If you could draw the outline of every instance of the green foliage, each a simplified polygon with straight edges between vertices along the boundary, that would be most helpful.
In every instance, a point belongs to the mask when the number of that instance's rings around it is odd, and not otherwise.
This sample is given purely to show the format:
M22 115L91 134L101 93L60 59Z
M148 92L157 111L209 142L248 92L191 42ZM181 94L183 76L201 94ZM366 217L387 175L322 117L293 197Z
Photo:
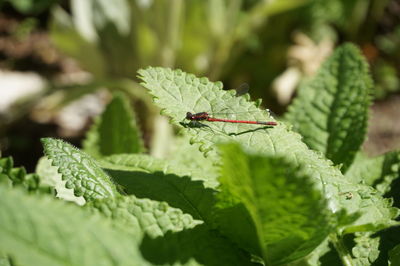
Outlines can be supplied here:
M111 77L133 77L136 71L140 68L148 65L179 66L193 73L202 74L218 78L229 63L232 52L239 54L246 52L246 45L249 39L267 22L268 18L303 6L310 1L300 0L261 1L251 6L244 6L240 0L218 0L198 1L164 0L145 2L124 0L106 1L88 0L90 1L71 1L71 13L67 12L60 7L54 9L51 33L52 40L61 51L78 60L83 67L98 78Z
M196 219L202 220L206 222L211 222L212 218L212 210L209 208L215 204L215 190L206 186L207 182L203 182L199 177L203 177L200 172L195 170L191 171L185 168L180 169L172 164L165 163L147 156L133 155L126 156L122 155L116 155L110 157L107 164L103 165L108 173L116 182L122 186L125 193L134 195L141 198L148 198L160 201L166 201L171 207L179 208L186 213L190 214Z
M85 151L94 156L104 156L122 153L139 153L145 150L141 138L140 131L135 120L134 114L127 98L121 93L115 93L111 102L107 105L105 110L88 132L86 139L83 144Z
M392 249L389 253L390 261L391 264L389 265L395 265L400 264L400 245L397 245L396 247Z
M370 265L378 258L379 254L379 246L380 238L376 236L371 236L371 232L356 233L354 239L355 245L352 249L352 253L354 258L355 265Z
M370 96L372 83L368 73L368 66L365 60L361 55L359 50L351 44L346 44L336 50L334 54L325 62L316 76L310 81L304 84L300 89L299 94L290 107L286 117L291 123L295 131L299 132L303 137L304 142L311 148L315 150L323 153L336 164L342 164L342 172L345 172L352 162L356 153L359 149L365 138L368 116L368 110L370 103Z
M377 157L371 158L367 158L361 152L357 155L354 162L349 169L345 176L351 180L355 183L364 183L374 187L383 194L389 191L391 184L394 180L400 176L400 151L393 151Z
M14 163L12 157L7 157L5 158L0 158L0 183L9 187L22 187L27 191L31 193L53 193L53 189L42 182L37 174L27 174L27 173L24 167L14 167Z
M60 198L67 201L71 201L81 205L85 204L85 199L82 197L76 197L74 194L74 190L66 188L65 185L66 181L63 181L62 176L58 171L58 167L53 166L51 160L45 156L40 158L37 164L36 169L37 174L40 178L41 182L55 189L56 191L56 197Z
M250 215L252 222L256 228L258 244L262 252L262 256L268 265L276 265L294 261L307 255L323 241L334 228L321 190L316 187L313 179L307 176L307 172L286 162L283 158L261 156L246 154L237 146L231 144L222 146L222 165L220 181L223 192L219 204L222 209L232 207L228 206L238 202L242 203ZM222 226L230 227L232 223L228 220ZM249 226L249 223L242 223L242 230Z
M325 193L329 200L329 207L335 212L344 208L348 214L363 213L355 224L358 230L365 230L377 221L383 226L387 222L388 226L395 212L390 209L390 202L384 200L371 188L362 184L355 184L345 179L337 168L333 167L330 162L318 154L308 149L306 145L301 141L299 135L289 130L283 122L272 128L258 127L250 125L219 123L205 124L181 123L187 111L195 113L210 110L214 112L243 112L250 111L248 119L263 121L269 121L273 119L268 112L258 109L256 103L249 101L248 97L237 97L230 92L221 90L222 83L213 83L204 78L198 78L178 70L173 71L169 69L157 68L149 68L138 72L144 81L143 85L155 96L155 103L162 109L162 113L171 117L174 124L188 128L187 132L191 137L191 143L200 143L200 150L206 153L213 162L219 162L218 154L214 144L220 142L235 141L241 143L245 148L261 154L272 156L282 156L295 165L307 165L308 175L317 179L317 182L324 186ZM354 197L350 200L346 200L346 192L351 192Z
M113 220L115 224L135 232L142 232L147 233L150 237L154 238L162 236L169 232L178 232L184 230L193 228L198 224L203 222L194 220L189 214L185 214L179 209L170 207L167 203L163 202L154 201L147 199L139 199L132 195L124 197L120 197L109 199L101 199L95 200L89 204L89 207L97 209L100 213Z
M108 265L112 264L129 265L134 261L142 266L147 264L139 252L136 234L126 230L111 228L109 224L97 215L91 215L77 206L70 205L60 202L53 201L48 197L38 197L28 196L16 189L10 190L0 187L1 198L0 203L0 232L1 236L0 249L10 255L15 262L19 265Z
M191 136L190 143L198 143L200 151L204 152L217 165L221 164L220 156L215 147L215 143L233 141L238 142L247 150L263 155L275 157L284 157L286 162L298 167L304 165L304 175L308 176L323 192L328 201L328 209L334 212L345 211L348 215L339 219L337 228L339 243L343 234L358 232L377 231L398 224L393 220L400 214L397 208L392 207L392 200L384 198L373 188L368 185L358 182L353 178L346 179L340 172L338 168L334 167L323 156L308 149L301 141L299 136L288 129L284 123L280 122L274 128L256 127L250 125L198 122L184 122L185 113L189 111L194 113L203 111L222 112L243 112L250 111L248 119L264 121L274 120L267 112L258 109L258 105L249 101L247 96L237 97L233 94L222 90L221 83L213 83L204 78L200 79L179 70L156 68L150 68L139 71L140 77L144 82L143 84L155 98L155 103L162 109L162 113L171 117L171 122L186 129L186 133ZM231 223L231 228L224 231L224 235L229 235L253 253L261 255L261 250L254 244L257 238L257 230L248 230L241 235L239 229L241 224L237 220L249 220L250 218L243 206L238 206L221 211L223 218L231 215L231 219L225 219ZM353 46L346 45L335 54L325 66L341 53L353 55L357 58L361 70L366 70L365 63ZM357 110L364 110L365 116L370 101L367 91ZM362 72L365 80L358 81L365 90L369 89L370 80L366 71ZM342 65L341 74L347 77L346 71L354 71L354 64L347 65L348 60L343 60L347 63ZM359 117L350 115L346 121L358 125ZM349 261L346 251L341 250L339 255L343 261ZM349 93L348 89L336 101L342 101L347 99L344 94ZM305 106L311 106L309 97L303 101ZM354 152L358 151L360 144L353 148ZM357 139L365 139L362 134ZM314 247L323 242L314 243ZM237 217L234 223L232 217ZM344 103L336 103L340 106ZM235 236L232 232L238 232ZM352 159L347 163L351 164Z
M50 8L53 4L57 2L59 0L1 0L0 3L0 7L3 2L10 2L15 9L24 14L37 14L42 12Z
M67 181L65 184L66 188L70 189L74 189L74 196L83 196L87 202L88 201L98 198L114 197L118 193L115 186L112 182L107 174L100 168L95 160L88 155L69 144L59 140L48 138L42 139L45 153L50 160L52 160L52 165L58 167L58 171L62 175L62 179Z
M313 150L303 143L301 135L292 131L290 126L271 117L268 111L259 109L261 101L251 102L248 95L238 97L234 93L222 90L222 84L176 70L150 67L139 71L139 76L154 98L154 102L184 134L177 138L169 160L157 159L139 152L143 151L137 128L134 124L132 111L123 96L116 95L90 132L85 145L88 152L99 157L99 162L62 140L42 139L47 159L42 159L37 167L37 177L42 183L55 187L59 198L76 200L76 196L83 196L86 202L84 206L63 203L42 195L31 195L15 188L0 186L0 237L0 254L6 263L29 264L52 265L57 264L82 265L135 264L172 265L338 265L340 260L345 265L366 265L389 260L396 263L398 239L387 245L385 233L396 228L399 209L392 206L393 199L383 197L387 191L393 193L393 182L399 175L399 152L395 151L376 158L364 158L359 149L365 133L367 111L370 101L368 93L371 85L366 64L356 48L345 44L324 65L317 76L301 91L288 116L294 125L304 135L303 139ZM185 112L249 112L247 119L278 122L276 126L268 126L200 121L185 121ZM11 159L0 159L0 177L8 184L25 184L26 172L12 171ZM125 23L110 13L96 22L99 27L110 20L119 25L112 30L123 32ZM327 107L317 108L319 102L307 94L319 95ZM71 198L65 197L66 187L76 195ZM315 127L320 120L330 124L325 127ZM342 165L345 175L333 163ZM310 121L305 129L303 121Z

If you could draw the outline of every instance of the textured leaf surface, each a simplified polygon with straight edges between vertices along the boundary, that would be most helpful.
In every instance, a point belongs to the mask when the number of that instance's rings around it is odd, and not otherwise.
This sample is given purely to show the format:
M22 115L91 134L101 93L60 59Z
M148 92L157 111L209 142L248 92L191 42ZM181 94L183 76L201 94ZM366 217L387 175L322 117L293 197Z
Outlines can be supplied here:
M221 123L209 123L202 126L191 126L186 124L187 132L191 137L191 143L200 143L200 150L206 153L213 162L218 163L220 159L215 148L216 143L224 141L237 141L245 148L260 154L281 156L296 165L305 165L308 176L316 179L323 187L326 196L329 200L329 208L335 212L344 208L348 214L361 213L360 217L354 225L381 223L390 223L391 219L398 214L396 210L391 208L391 203L383 200L381 196L377 194L375 190L365 185L355 184L344 178L339 169L332 166L331 162L325 159L319 154L309 149L301 140L300 135L289 130L285 124L280 122L278 126L271 128L259 127L261 126ZM235 97L230 91L222 91L222 83L213 83L204 78L197 78L193 75L177 70L150 67L145 70L139 70L139 77L144 81L143 85L155 96L154 102L162 109L162 113L169 116L174 124L182 126L180 122L184 119L186 112L201 112L205 111L220 112L242 112L251 111L248 119L264 121L272 120L268 112L258 109L256 103L249 101L248 97Z
M377 157L371 158L366 157L360 153L357 155L354 162L344 176L351 180L355 183L364 183L375 187L379 192L383 194L389 191L391 183L396 179L400 177L400 151L393 151Z
M182 162L183 158L174 159L170 161L155 158L148 155L140 154L119 154L103 158L100 162L102 167L117 170L136 170L148 172L150 173L160 171L166 174L175 174L181 176L190 176L193 181L203 181L205 187L212 188L216 188L218 184L217 177L217 168L208 162L205 166L206 160L200 152L201 158L195 158L204 164L199 165L195 162L187 163ZM185 149L187 155L192 151L188 149ZM193 158L185 158L190 161Z
M173 208L164 202L159 202L146 199L139 199L133 196L110 199L95 200L87 206L94 207L104 215L112 219L113 223L118 226L137 232L141 232L146 234L141 246L141 250L145 257L147 259L154 264L163 264L175 262L175 264L196 265L251 265L249 254L240 249L230 241L212 230L201 221L195 220L189 215L184 213L179 209Z
M155 201L147 199L139 199L132 195L130 196L118 197L114 199L103 199L93 201L89 206L95 207L99 212L113 220L115 223L120 224L136 232L144 232L153 238L164 235L168 231L173 232L177 232L194 227L203 222L194 220L189 214L185 214L179 209L170 207L167 203Z
M28 196L17 190L8 190L0 187L0 229L1 238L0 245L1 250L11 255L18 265L131 265L134 260L139 266L148 264L142 257L138 249L137 234L124 230L112 228L107 222L101 220L100 216L91 214L77 206L53 201L48 198L43 198Z
M84 205L85 201L83 197L75 197L73 189L67 189L65 186L66 181L62 181L62 175L58 171L58 167L52 166L51 160L44 156L44 157L40 158L37 164L36 168L36 172L40 177L43 183L55 188L56 192L56 196L61 199L74 202L80 205Z
M128 101L122 93L115 93L113 99L107 106L103 113L93 125L89 131L86 139L83 144L85 151L94 156L105 156L113 154L128 153L138 153L143 152L144 148L139 129L136 123L134 114L130 106Z
M355 245L352 249L352 252L354 259L353 261L356 266L362 266L373 265L373 262L378 258L379 254L379 250L380 238L375 236L371 236L371 233L360 232L362 233L356 233L354 239Z
M50 160L51 158L53 166L57 166L59 173L61 173L63 180L66 180L66 188L74 190L74 195L78 197L83 196L87 202L96 198L102 198L113 197L118 193L115 186L111 181L109 176L98 166L96 161L88 155L69 144L63 141L49 138L46 138L41 140L44 147L45 153Z
M368 116L368 109L371 101L369 96L372 87L372 83L366 61L356 47L350 44L346 44L336 50L334 54L326 61L314 79L307 83L299 90L299 94L290 107L286 118L292 123L294 130L300 133L303 137L304 142L312 149L322 152L336 164L343 164L342 169L343 173L347 169L352 162L356 153L359 149L365 138Z
M194 263L197 262L201 265L219 265L228 266L235 265L239 266L244 265L259 265L261 264L252 263L249 254L240 249L236 245L232 244L229 240L223 237L216 232L211 230L205 225L199 225L194 228L175 233L168 232L164 237L159 237L152 239L149 237L145 237L142 243L141 247L144 257L156 265L170 265L177 262L187 265L198 265Z
M215 190L210 188L216 184L213 182L207 187L203 181L203 174L198 170L193 170L185 168L180 168L169 164L161 160L158 160L146 155L115 155L108 157L102 161L102 165L118 184L121 185L126 193L134 195L139 198L147 198L159 201L165 201L171 206L182 209L180 210L191 215L195 218L206 222L210 220L211 211L210 207L214 205L215 201Z
M305 256L322 243L323 241L333 229L331 217L321 191L315 188L312 180L299 168L287 163L281 158L246 154L237 145L229 144L221 147L223 167L220 180L222 189L228 191L231 196L223 192L221 201L232 201L242 203L250 214L252 221L256 228L257 236L264 259L268 262L267 265L272 265L290 262ZM250 223L244 221L242 230L246 231ZM230 226L229 222L223 226ZM225 203L221 206L226 209Z

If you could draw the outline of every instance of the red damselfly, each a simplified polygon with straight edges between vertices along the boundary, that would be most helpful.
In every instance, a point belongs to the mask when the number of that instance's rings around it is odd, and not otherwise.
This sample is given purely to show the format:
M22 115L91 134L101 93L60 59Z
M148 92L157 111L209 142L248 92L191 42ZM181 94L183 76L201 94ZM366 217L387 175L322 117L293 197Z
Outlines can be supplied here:
M195 113L187 112L186 115L186 119L190 120L191 121L201 121L216 122L235 123L250 124L254 124L272 126L276 126L278 122L270 121L264 121L244 120L228 119L215 117L207 112L203 112Z

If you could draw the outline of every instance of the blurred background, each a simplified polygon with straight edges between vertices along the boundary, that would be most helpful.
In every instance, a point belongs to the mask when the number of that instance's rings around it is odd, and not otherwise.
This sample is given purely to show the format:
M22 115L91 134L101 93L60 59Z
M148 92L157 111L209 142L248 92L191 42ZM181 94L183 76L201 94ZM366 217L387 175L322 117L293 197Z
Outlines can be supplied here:
M146 91L137 83L136 70L148 66L161 66L181 69L214 81L222 80L226 89L236 89L247 83L252 100L263 99L263 107L271 109L278 115L283 114L295 95L298 84L314 74L323 60L330 55L334 48L344 42L352 42L360 47L370 64L375 86L369 133L364 148L369 155L377 155L400 147L400 79L400 0L34 0L0 0L0 149L3 156L13 155L16 165L23 165L32 172L43 150L38 138L47 136L64 138L79 147L95 116L101 113L111 97L113 91L123 91L128 95L135 111L149 153L158 157L165 156L168 140L174 133L166 118L161 116Z

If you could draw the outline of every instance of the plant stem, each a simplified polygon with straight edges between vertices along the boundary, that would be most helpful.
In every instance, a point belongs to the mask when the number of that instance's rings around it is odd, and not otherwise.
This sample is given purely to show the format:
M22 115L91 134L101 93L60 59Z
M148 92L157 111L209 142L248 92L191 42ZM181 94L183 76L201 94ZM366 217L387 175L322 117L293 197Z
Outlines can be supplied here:
M353 262L351 255L348 250L344 244L342 240L336 233L332 233L329 237L331 242L332 242L338 253L342 261L344 266L355 266L355 264Z

